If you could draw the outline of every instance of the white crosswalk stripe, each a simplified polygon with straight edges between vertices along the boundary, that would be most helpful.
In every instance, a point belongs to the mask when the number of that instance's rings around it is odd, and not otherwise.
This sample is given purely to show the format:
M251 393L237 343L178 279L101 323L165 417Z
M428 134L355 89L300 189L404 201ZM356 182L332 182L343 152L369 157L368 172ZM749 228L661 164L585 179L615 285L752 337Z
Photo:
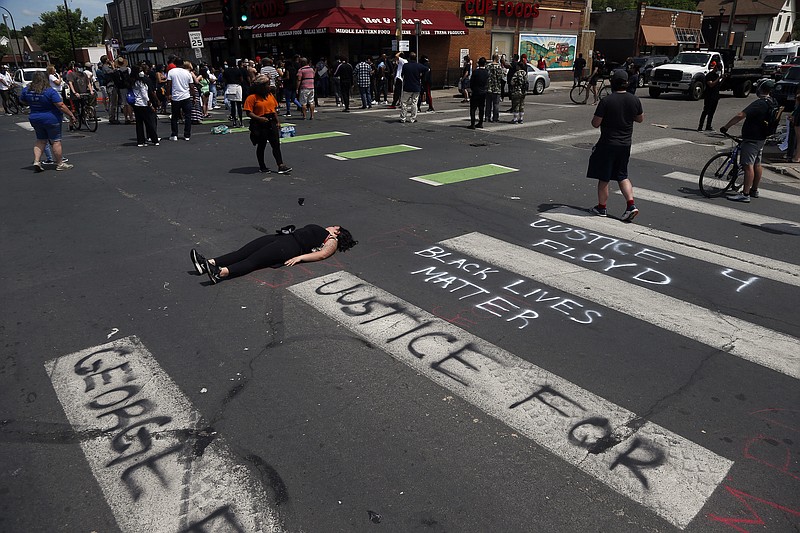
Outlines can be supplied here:
M651 151L656 149L660 149L692 142L690 140L677 138L668 137L666 138L661 138L648 141L633 143L631 147L631 155L635 155Z
M292 293L419 373L508 425L553 453L629 498L651 509L676 526L684 528L698 513L732 466L732 462L585 389L527 361L348 273L336 272L289 287ZM570 439L580 428L591 429L591 421L606 421L595 428L614 428L615 445L586 453L595 437L585 437L579 445L577 438ZM626 468L615 468L621 453L629 453L635 449L647 466L636 474Z
M523 128L557 124L564 122L563 120L551 119L542 119L544 120L526 121L521 124L507 124L497 125L493 124L489 126L485 126L484 130L491 132L513 130Z
M560 290L626 314L711 347L800 380L800 340L755 324L692 304L552 257L534 250L513 245L479 233L472 233L441 242L441 246L497 266ZM648 302L647 306L628 305L630 301Z
M544 212L541 217L565 224L582 228L629 241L694 258L761 277L800 287L800 266L690 238L636 224L619 224L616 220L594 216L585 211L565 207Z
M800 195L790 194L774 191L767 189L759 189L759 198L793 204L800 205ZM699 187L699 174L693 174L679 171L675 171L664 175L664 177L696 185Z
M705 214L745 224L767 227L778 227L787 233L800 235L800 224L790 220L775 218L732 207L726 207L712 202L696 200L636 187L635 192L636 198L691 211ZM622 194L617 190L615 194ZM733 202L725 202L733 205Z
M578 137L593 136L597 136L599 139L600 130L592 128L592 129L574 132L569 133L536 138L535 140L546 142L556 143L562 141L572 139Z

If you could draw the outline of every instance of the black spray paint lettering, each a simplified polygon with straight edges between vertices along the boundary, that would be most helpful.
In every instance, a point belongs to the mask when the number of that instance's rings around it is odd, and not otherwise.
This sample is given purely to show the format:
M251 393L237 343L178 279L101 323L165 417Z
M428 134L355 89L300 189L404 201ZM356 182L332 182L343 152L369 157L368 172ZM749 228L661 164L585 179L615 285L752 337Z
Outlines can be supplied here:
M733 276L732 273L737 272L732 269L726 269L721 272L723 276L736 281L740 282L741 284L736 290L737 293L741 291L760 278L753 276L746 280L738 278Z
M589 453L598 454L606 451L622 441L614 436L608 418L595 416L581 420L573 425L567 432L567 440L572 444L586 449ZM621 465L629 469L645 488L649 488L648 480L642 470L656 468L666 462L666 455L662 450L652 443L636 436L627 450L619 453L609 467L610 471ZM574 400L547 385L543 385L536 391L527 397L510 405L511 410L531 400L537 400L564 417L568 418L572 416L555 405L549 397L557 398L565 402L564 408L569 404L583 411L587 410ZM591 428L596 428L600 430L599 435L592 431L590 436ZM636 457L632 456L637 450L642 450ZM580 437L576 436L580 428Z
M131 351L126 348L106 349L91 353L77 362L74 367L75 374L83 377L86 387L85 393L96 392L87 404L88 408L94 411L101 411L96 418L115 417L115 425L104 432L116 434L112 437L110 447L119 455L108 463L105 467L112 467L134 458L139 458L135 463L124 470L120 476L135 501L143 495L143 489L134 481L134 474L140 469L145 468L152 471L165 487L169 483L158 466L158 462L168 456L179 453L186 444L182 443L157 454L141 458L153 449L153 438L147 426L152 425L160 427L172 421L172 417L164 415L142 418L155 410L154 404L146 398L133 399L143 390L141 386L133 382L137 378L127 361L109 366L102 358L102 354L112 354L124 357ZM134 441L138 442L137 451L124 455L133 445ZM121 383L114 383L115 377Z
M224 506L217 509L201 520L193 523L179 533L211 533L223 531L229 533L247 533L243 527L236 519L235 515L229 506Z
M540 219L530 224L531 228L546 229L548 233L561 234L566 240L577 241L584 241L590 245L599 247L602 250L610 250L621 255L632 255L639 258L657 263L671 259L675 259L675 256L662 252L643 247L641 248L636 244L588 231L552 223L546 219ZM623 246L637 251L623 252Z
M671 283L671 278L665 274L649 267L642 267L637 263L624 263L618 264L614 258L609 258L593 253L585 254L579 257L569 254L577 249L566 244L548 239L544 239L532 245L534 247L544 247L556 250L558 255L580 262L595 263L608 262L603 271L608 272L614 269L629 268L640 271L633 275L632 279L646 283L652 284L665 285Z
M549 296L549 291L538 288L521 292L517 290L520 285L527 283L525 280L517 280L503 287L503 289L516 295L526 299L535 295L536 297L533 301L541 303L551 301L556 302L549 305L548 307L567 315L571 320L581 324L589 324L593 322L594 318L603 316L600 312L595 310L582 310L582 320L571 315L575 307L584 308L584 305L569 298L561 296Z
M424 280L426 283L431 282L434 284L441 284L440 287L446 289L453 284L457 285L448 292L453 293L466 288L466 292L462 294L459 298L459 301L479 294L491 292L486 289L461 278L454 276L450 276L449 272L436 272L436 267L429 267L417 271L411 272L412 275L419 274L425 274L426 276Z
M456 267L472 275L478 277L482 280L486 280L489 274L500 272L498 270L487 267L482 268L479 264L470 262L466 259L459 259L446 262L444 258L451 256L452 252L446 252L442 247L434 246L424 250L416 251L415 254L424 257L433 259L442 263Z

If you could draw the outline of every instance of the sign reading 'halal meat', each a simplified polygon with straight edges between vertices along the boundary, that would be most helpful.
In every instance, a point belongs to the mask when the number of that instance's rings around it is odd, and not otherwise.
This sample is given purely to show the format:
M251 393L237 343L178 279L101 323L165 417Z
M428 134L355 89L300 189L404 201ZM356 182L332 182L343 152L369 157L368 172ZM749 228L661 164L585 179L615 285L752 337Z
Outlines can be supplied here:
M535 18L539 16L539 3L518 2L501 0L465 0L464 5L466 14L471 15L490 15L492 11L495 11L497 16L501 16L521 18Z

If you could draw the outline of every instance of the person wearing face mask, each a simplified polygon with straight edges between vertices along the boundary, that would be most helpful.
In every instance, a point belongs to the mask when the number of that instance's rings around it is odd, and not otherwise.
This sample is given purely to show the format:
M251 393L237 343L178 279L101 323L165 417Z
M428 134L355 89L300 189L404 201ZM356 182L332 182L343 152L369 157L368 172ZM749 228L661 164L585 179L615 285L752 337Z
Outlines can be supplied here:
M159 146L159 140L156 129L157 122L155 102L157 101L155 90L155 86L148 74L148 68L146 64L137 67L133 67L132 72L130 89L132 90L135 96L135 102L133 106L137 139L137 146L142 147L147 146L148 139L155 146Z

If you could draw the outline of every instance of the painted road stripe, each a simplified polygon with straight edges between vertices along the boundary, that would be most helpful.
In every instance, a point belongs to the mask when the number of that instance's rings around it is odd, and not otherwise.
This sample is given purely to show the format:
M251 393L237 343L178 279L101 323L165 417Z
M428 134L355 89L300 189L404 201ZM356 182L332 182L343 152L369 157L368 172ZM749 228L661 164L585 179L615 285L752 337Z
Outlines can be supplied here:
M418 120L424 117L430 117L444 113L461 112L462 114L465 110L458 108L453 108L455 109L437 110L433 112L429 112L419 111L417 115ZM399 107L394 110L389 109L386 111L392 111L394 114L388 114L383 116L383 118L394 119L399 119ZM426 120L425 122L430 122Z
M634 192L637 199L642 199L694 212L734 221L738 224L748 224L758 226L777 226L780 230L791 234L800 235L800 223L790 220L775 218L741 209L727 207L705 200L696 200L636 187ZM622 194L618 190L616 194Z
M785 334L701 307L555 258L478 233L471 233L438 243L442 246L599 304L722 351L800 380L800 340ZM631 305L630 302L639 302L644 305Z
M668 138L662 138L636 143L631 146L631 155L634 155L646 152L654 151L658 149L689 143L693 143L691 141L684 139L666 137Z
M767 189L759 189L759 198L800 205L800 195L790 194L774 191ZM676 171L664 175L664 177L693 184L699 188L699 174L694 174Z
M598 217L585 211L567 207L562 207L542 213L543 218L568 225L576 225L595 232L693 258L723 267L732 269L795 286L800 286L800 266L737 250L634 224L620 224L612 219Z
M336 131L332 131L330 132L325 132L310 134L301 135L297 135L294 137L285 137L280 140L281 143L288 143L304 141L330 138L351 135L348 133Z
M493 124L485 127L484 130L491 132L511 130L515 130L520 128L533 127L557 124L565 121L554 119L542 119L544 120L530 121L526 121L521 124L511 124L511 123L500 125L495 125Z
M538 444L622 494L649 508L676 526L684 529L699 511L732 466L732 462L615 404L504 350L346 272L337 272L292 286L289 290L313 307L431 380L518 431Z
M518 169L495 164L484 165L455 170L447 171L409 178L412 180L418 181L433 186L437 186L497 175L518 171Z
M470 119L469 116L460 116L458 117L453 117L449 118L432 120L427 122L433 124L444 124L451 123L460 122L464 121L469 122Z
M28 131L34 131L34 129L32 125L28 122L17 122L16 125Z
M333 154L325 154L329 157L336 156L332 158L343 160L357 159L394 154L418 150L422 148L404 144L400 144L350 151L340 152Z
M80 445L121 531L128 532L174 533L180 531L281 531L276 515L267 504L269 497L259 478L238 462L228 447L203 421L201 415L136 337L129 337L53 359L44 365L72 428L80 438Z
M565 134L542 137L539 137L534 140L545 142L558 142L571 139L577 137L589 136L594 135L599 138L599 128L596 129L586 130Z

